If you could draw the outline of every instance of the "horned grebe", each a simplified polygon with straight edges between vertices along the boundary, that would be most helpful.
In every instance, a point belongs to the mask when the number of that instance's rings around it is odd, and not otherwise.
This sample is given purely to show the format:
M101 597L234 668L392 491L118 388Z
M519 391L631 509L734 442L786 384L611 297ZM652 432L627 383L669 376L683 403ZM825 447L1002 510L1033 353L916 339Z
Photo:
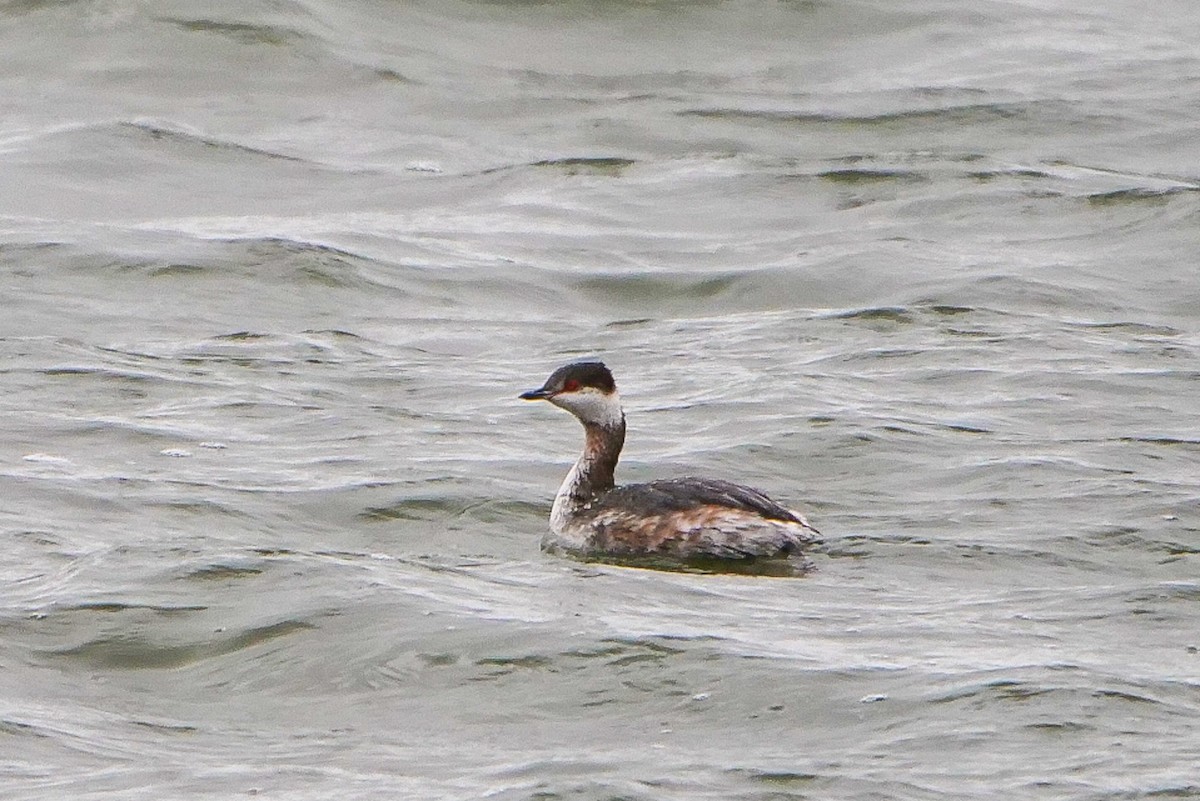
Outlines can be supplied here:
M519 395L524 400L545 400L572 413L583 424L586 436L584 451L568 473L555 498L550 517L550 532L542 547L586 556L655 557L682 560L746 560L785 557L818 540L818 532L798 513L785 508L755 489L719 480L689 477L614 487L614 472L625 438L625 419L611 371L599 361L580 361L556 369L540 388Z

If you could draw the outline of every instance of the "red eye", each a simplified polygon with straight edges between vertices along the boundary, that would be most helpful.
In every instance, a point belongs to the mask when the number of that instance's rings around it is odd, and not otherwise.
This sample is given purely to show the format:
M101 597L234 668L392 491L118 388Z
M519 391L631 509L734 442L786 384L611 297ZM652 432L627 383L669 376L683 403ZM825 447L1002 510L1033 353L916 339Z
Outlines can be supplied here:
M580 388L580 384L578 380L570 379L564 383L562 391L567 392L575 392Z

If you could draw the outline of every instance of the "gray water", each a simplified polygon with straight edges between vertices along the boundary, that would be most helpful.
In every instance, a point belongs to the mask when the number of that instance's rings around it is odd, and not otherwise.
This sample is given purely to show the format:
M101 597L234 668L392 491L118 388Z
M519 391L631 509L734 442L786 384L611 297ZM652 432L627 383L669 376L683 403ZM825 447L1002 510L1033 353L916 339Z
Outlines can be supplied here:
M8 2L0 14L0 798L541 799L1123 799L1200 797L1200 268L1200 8L1191 2L618 2ZM577 356L605 358L621 385L631 428L619 480L699 473L750 483L805 511L826 537L805 578L676 573L572 562L537 550L551 499L582 438L568 415L514 398Z

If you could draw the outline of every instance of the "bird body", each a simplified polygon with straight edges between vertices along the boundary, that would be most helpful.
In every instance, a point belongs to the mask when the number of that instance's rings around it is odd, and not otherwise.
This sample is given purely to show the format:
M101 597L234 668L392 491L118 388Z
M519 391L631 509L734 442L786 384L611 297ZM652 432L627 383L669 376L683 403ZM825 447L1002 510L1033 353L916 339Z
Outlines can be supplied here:
M582 454L568 473L555 498L550 517L550 530L543 547L591 557L654 557L681 560L743 560L788 557L818 539L818 533L801 514L787 508L755 489L719 479L684 477L617 486L613 477L625 437L625 418L612 374L601 362L587 361L568 364L553 372L541 388L521 394L525 400L546 400L573 413L585 427L585 446Z

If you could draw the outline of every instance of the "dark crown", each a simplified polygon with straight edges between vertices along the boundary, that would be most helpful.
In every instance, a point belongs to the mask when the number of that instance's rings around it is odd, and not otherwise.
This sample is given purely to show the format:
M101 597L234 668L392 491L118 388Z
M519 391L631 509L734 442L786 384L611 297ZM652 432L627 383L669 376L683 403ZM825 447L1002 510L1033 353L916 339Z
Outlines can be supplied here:
M610 371L601 361L581 361L568 364L559 368L552 373L545 383L547 389L558 390L574 379L581 386L592 387L600 390L607 394L612 393L615 389L615 381Z

